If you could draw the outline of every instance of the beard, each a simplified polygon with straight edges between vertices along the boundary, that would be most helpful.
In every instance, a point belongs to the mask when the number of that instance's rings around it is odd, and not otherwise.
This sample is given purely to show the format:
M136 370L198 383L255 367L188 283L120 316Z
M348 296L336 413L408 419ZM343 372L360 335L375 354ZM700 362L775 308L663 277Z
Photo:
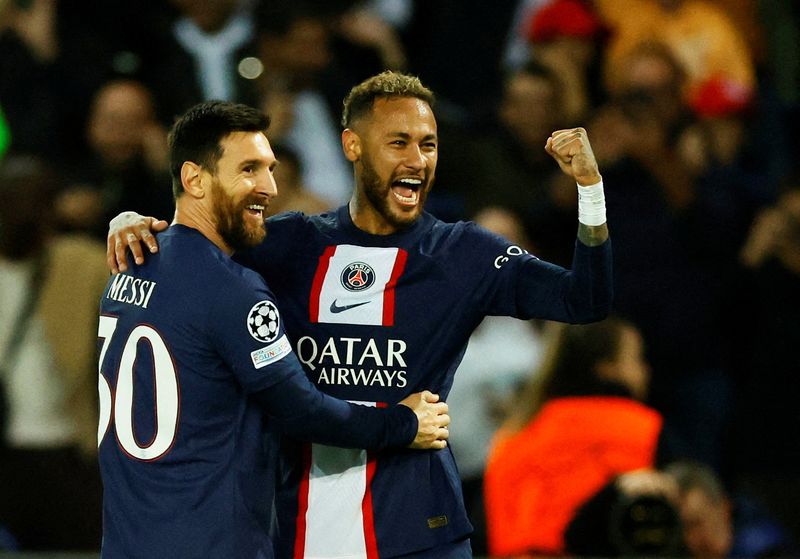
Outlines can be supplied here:
M231 249L235 251L251 248L259 244L266 237L266 230L263 220L259 226L250 225L245 218L246 206L253 204L263 204L262 199L255 197L244 198L238 203L224 191L218 179L215 178L212 187L212 199L215 213L217 232Z
M410 227L418 218L423 208L429 191L432 185L432 179L426 174L418 191L419 200L413 211L402 212L392 207L391 201L391 185L395 178L391 177L386 183L382 181L371 162L371 158L367 153L363 153L361 161L362 165L360 180L365 196L370 204L383 218L389 224L398 229L404 229Z

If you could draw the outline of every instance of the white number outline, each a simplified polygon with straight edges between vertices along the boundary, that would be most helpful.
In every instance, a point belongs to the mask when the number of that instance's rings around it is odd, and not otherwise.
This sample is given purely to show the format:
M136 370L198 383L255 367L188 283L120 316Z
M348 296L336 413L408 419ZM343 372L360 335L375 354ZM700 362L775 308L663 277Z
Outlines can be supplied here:
M98 385L100 409L98 429L98 448L102 443L113 419L114 428L118 445L131 458L147 462L157 460L169 452L175 442L180 414L180 390L175 362L160 333L148 324L139 324L130 333L124 343L117 374L116 391L112 388L102 371L105 356L117 327L118 317L107 315L100 315L97 336L103 340L98 363ZM153 372L156 426L151 440L142 447L136 439L133 423L134 382L134 371L139 343L143 340L148 341L152 352L154 368Z

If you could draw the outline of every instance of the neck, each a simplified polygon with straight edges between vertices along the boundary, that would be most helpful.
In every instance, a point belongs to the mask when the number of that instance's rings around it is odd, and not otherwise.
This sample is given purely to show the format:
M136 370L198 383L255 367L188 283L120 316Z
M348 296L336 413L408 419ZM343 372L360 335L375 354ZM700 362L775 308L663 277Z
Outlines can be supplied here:
M212 214L202 205L192 200L184 200L185 195L177 200L175 215L173 220L173 224L180 224L198 231L219 248L228 255L232 255L234 251L223 239L217 230L217 226L216 221Z
M368 200L360 199L355 192L348 205L348 207L351 219L356 227L364 232L375 235L389 235L398 232L399 228L395 225L390 223L370 204Z

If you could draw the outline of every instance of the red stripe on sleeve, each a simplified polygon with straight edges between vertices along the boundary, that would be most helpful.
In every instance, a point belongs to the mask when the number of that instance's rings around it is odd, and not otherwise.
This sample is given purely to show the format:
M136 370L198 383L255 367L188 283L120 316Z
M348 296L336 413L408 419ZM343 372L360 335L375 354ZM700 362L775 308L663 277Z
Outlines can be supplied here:
M328 246L320 257L317 269L313 280L309 304L309 318L311 323L319 323L319 301L323 283L329 267L330 261L336 250L336 246Z

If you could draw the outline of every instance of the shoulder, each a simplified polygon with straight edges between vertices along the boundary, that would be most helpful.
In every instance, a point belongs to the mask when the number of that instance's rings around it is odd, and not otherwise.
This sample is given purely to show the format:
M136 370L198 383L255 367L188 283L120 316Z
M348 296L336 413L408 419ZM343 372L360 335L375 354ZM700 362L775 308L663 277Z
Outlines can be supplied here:
M332 211L311 215L296 211L284 212L271 217L267 219L266 224L268 231L296 231L308 228L314 228L321 229L333 227L337 224L337 212L332 210Z
M262 277L238 263L201 234L191 230L171 230L157 236L161 249L145 265L151 264L160 276L167 276L180 280L179 283L187 288L213 296L222 296L227 299L242 291L265 290L265 283Z
M453 223L446 223L434 218L434 220L423 240L422 245L423 252L449 252L468 255L472 259L483 255L487 257L518 256L526 253L526 251L514 245L511 241L484 228L471 221L461 221Z

